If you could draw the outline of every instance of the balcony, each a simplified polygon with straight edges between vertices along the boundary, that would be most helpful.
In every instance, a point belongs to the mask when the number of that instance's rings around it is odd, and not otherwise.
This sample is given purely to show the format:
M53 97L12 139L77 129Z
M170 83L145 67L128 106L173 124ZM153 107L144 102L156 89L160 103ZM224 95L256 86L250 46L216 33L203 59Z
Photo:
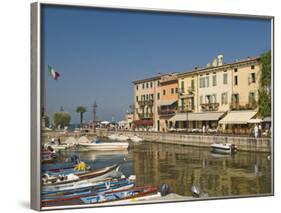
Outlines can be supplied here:
M257 108L257 102L255 101L251 101L246 103L244 102L245 103L237 102L232 102L230 105L230 109L233 110L253 110Z
M219 107L219 103L207 103L205 104L201 104L201 107L202 111L217 111Z
M154 101L155 100L152 99L148 100L141 100L137 101L140 106L151 105L153 105Z
M180 97L193 97L194 95L194 93L195 89L191 87L188 87L186 92L184 88L179 88L179 93Z
M179 106L178 108L178 112L192 112L194 109L195 108L190 105L186 105L188 106Z
M158 112L159 116L171 116L175 114L177 110L176 108L160 109L162 108L158 109Z
M139 120L140 119L152 119L153 117L153 113L138 113Z

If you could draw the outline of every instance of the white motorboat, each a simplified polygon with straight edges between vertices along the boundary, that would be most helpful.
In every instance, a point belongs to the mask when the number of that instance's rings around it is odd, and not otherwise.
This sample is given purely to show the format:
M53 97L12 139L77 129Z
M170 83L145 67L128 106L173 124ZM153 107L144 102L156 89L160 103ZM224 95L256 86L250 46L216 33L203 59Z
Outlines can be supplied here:
M102 151L115 150L126 150L128 148L129 144L128 142L101 142L97 140L90 143L79 143L80 146L85 149L90 150Z
M133 142L142 142L143 140L143 139L136 135L131 137L130 136L130 140Z
M129 140L129 137L122 134L119 134L116 139L118 141L125 141Z
M117 140L118 136L117 134L111 134L113 135L110 135L107 137L111 140Z
M63 150L64 150L73 146L72 144L58 144L48 143L44 145L46 147L44 148L50 147L54 150L56 151Z
M237 147L233 144L228 144L226 143L224 144L215 143L211 145L211 151L216 153L227 154L235 153L237 151Z

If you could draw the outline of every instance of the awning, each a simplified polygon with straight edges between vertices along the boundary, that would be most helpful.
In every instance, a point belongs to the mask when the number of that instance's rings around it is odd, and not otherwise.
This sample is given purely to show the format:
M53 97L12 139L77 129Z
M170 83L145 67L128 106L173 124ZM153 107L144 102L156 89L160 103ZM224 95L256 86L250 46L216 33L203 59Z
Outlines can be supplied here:
M168 120L175 121L209 121L215 121L220 119L225 113L226 112L202 112L200 113L179 113L174 116L170 119Z
M220 119L219 124L247 124L250 120L250 119L254 117L257 113L256 111L250 111L246 110L248 111L232 111L228 112L226 116L221 120Z
M158 106L168 106L173 104L178 101L176 100L162 100L164 101L159 101L158 104Z
M265 117L262 122L271 122L271 117Z
M249 120L248 123L255 124L260 123L263 121L261 119L253 118Z
M187 113L177 113L177 114L173 116L173 117L168 120L172 121L187 121Z

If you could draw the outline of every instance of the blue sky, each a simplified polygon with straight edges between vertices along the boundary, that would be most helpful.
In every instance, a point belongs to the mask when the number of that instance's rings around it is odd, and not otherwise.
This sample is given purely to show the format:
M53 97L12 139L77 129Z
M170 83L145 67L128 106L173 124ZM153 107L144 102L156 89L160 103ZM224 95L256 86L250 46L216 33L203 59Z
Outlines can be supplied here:
M95 99L98 105L97 115L100 120L118 120L122 119L126 111L133 102L133 86L132 81L156 75L160 73L188 71L197 66L204 66L220 53L224 54L224 62L230 62L250 56L255 56L271 49L271 25L270 20L243 18L230 18L214 16L205 16L161 13L133 12L113 10L105 10L89 8L46 6L43 9L43 64L46 77L46 106L48 115L52 116L54 112L59 111L61 106L67 111L71 113L73 123L79 123L79 116L74 110L79 104L84 106L89 110L85 115L85 122L92 118L91 107ZM48 63L61 74L61 78L55 82L46 72Z

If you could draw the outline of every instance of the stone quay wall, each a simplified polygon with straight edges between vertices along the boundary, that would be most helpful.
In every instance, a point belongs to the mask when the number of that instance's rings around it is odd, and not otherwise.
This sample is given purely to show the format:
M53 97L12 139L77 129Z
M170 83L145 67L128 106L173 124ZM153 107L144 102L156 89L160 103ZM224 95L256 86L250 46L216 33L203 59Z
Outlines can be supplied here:
M81 133L63 133L53 132L43 133L43 140L47 140L51 138L56 138L60 137L62 142L69 137L73 137L77 139L82 136L87 136L88 139L91 140L96 137L106 137L112 134L122 134L130 137L136 134L142 138L146 141L150 141L152 142L174 144L191 146L202 147L210 147L211 144L216 143L226 143L235 144L238 148L238 150L248 151L263 152L271 152L272 146L272 138L259 138L240 136L211 135L195 134L174 133L158 132L152 132L140 131L136 132L128 131L111 131L104 129L99 129L95 132Z

